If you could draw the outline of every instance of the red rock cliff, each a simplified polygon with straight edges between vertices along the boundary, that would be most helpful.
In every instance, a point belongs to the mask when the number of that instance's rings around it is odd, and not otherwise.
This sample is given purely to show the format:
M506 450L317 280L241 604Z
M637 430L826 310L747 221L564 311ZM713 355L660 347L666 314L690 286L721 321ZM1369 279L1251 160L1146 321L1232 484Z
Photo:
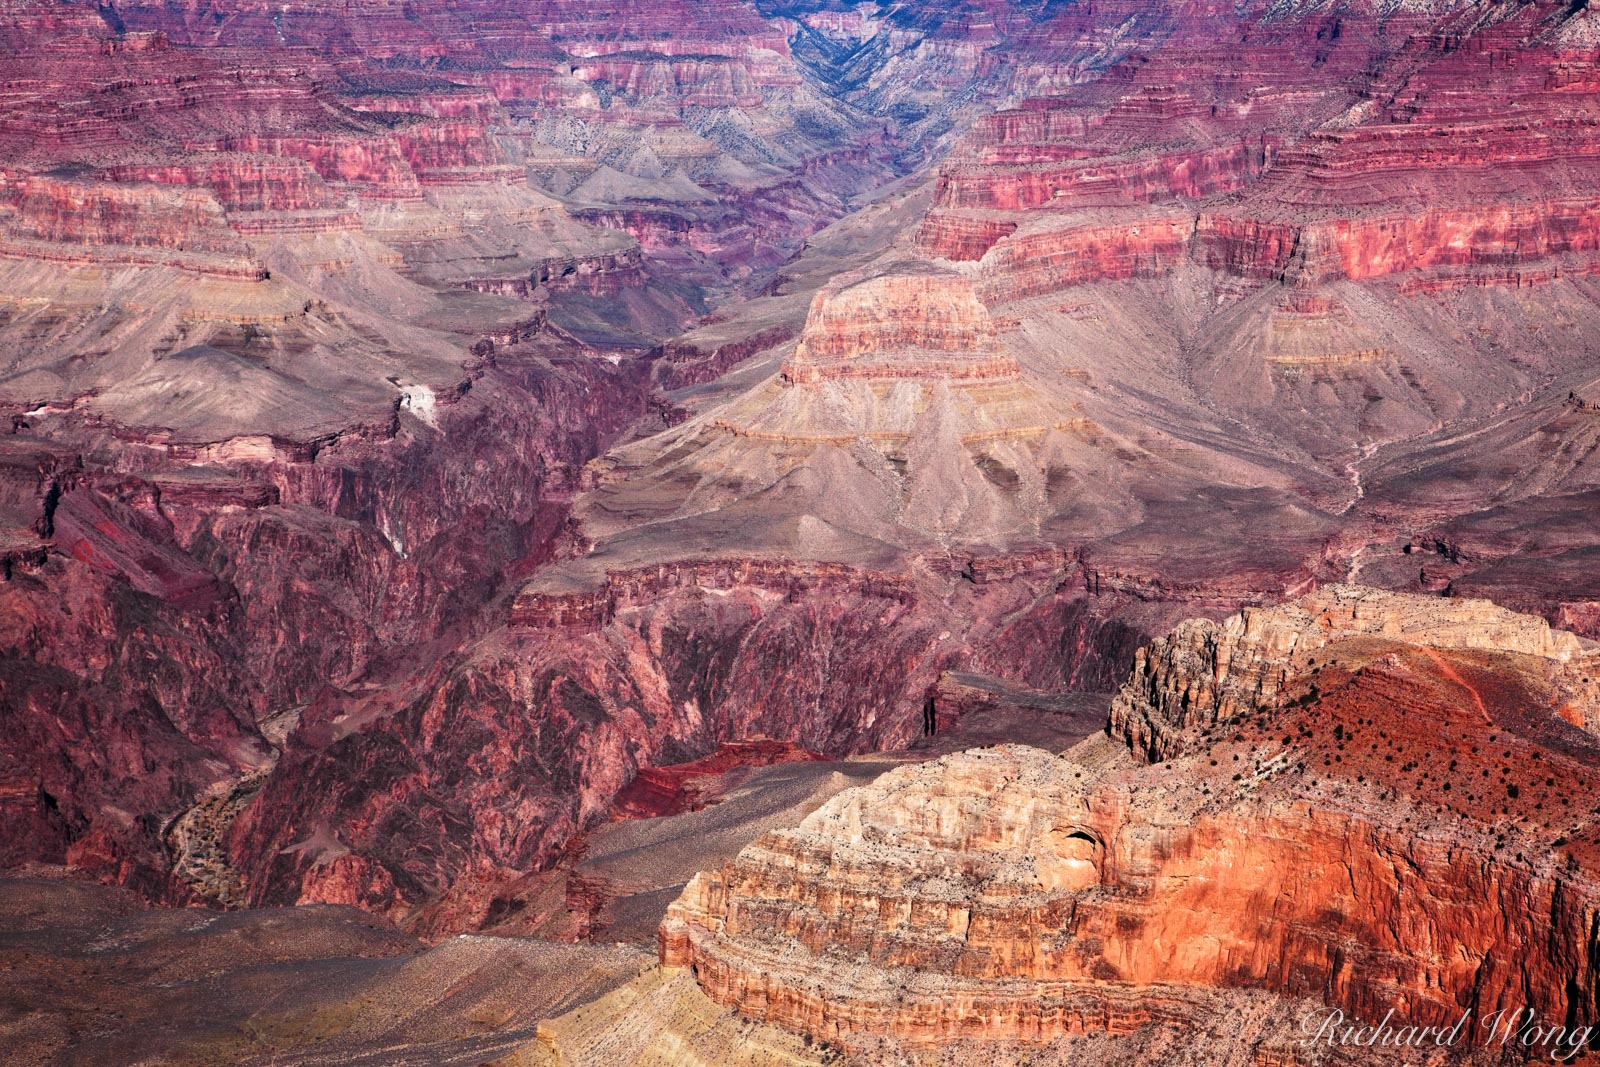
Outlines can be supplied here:
M1192 698L1163 701L1171 728L1188 738L1181 757L1148 765L1130 758L1118 737L1087 741L1063 757L1012 747L964 752L841 795L795 829L765 836L721 871L700 874L670 910L660 936L663 962L691 966L708 996L749 1016L857 1049L885 1034L907 1049L977 1041L1002 1050L1093 1029L1127 1033L1153 1023L1215 1021L1234 991L1268 991L1290 1002L1334 1004L1353 1016L1449 1026L1469 1010L1481 1017L1516 1006L1568 1023L1589 1017L1600 983L1592 961L1600 901L1591 810L1598 741L1554 715L1552 698L1579 680L1575 641L1535 620L1472 604L1433 613L1438 601L1345 590L1220 629L1212 643L1187 642L1191 660L1164 659L1158 693L1198 693L1237 664L1246 698L1184 724ZM1255 1052L1278 1062L1311 1062L1295 1031L1265 1035ZM1145 702L1144 657L1114 723ZM1478 1030L1462 1046L1491 1043L1495 1035Z

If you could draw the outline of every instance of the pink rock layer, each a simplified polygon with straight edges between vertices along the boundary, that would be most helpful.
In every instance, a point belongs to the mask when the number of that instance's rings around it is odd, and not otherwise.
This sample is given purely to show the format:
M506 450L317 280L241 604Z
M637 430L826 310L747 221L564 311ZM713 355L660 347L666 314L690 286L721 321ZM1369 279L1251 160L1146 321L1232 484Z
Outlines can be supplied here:
M781 368L785 381L803 383L843 378L915 378L980 379L1014 376L1019 372L1013 359L1001 351L995 326L970 281L959 276L921 271L892 272L865 279L839 278L817 294L797 347Z

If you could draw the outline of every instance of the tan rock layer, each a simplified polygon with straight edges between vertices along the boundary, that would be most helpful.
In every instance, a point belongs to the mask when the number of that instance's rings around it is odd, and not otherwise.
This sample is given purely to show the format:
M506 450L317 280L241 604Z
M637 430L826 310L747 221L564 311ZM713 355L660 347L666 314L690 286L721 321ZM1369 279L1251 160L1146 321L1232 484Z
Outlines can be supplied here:
M995 324L969 281L957 275L935 272L918 265L863 279L851 274L836 280L817 294L795 352L784 362L782 373L787 382L804 383L843 378L940 378L986 380L1013 377L1021 372L1012 357L1001 349Z
M837 797L793 830L765 835L719 871L699 874L669 911L659 938L663 963L691 967L708 997L749 1017L858 1050L882 1039L929 1050L962 1042L1043 1044L1082 1031L1132 1032L1156 1024L1215 1026L1232 990L1259 990L1377 1021L1391 1010L1408 1024L1450 1026L1462 1017L1531 1006L1545 1019L1580 1025L1600 1004L1600 888L1594 879L1595 833L1564 798L1593 798L1597 746L1568 731L1551 711L1568 665L1594 676L1578 640L1537 620L1478 603L1334 588L1283 608L1248 611L1223 624L1188 622L1146 654L1119 699L1113 732L1060 757L1017 746L973 750L898 771ZM1455 1061L1494 1037L1480 1027L1447 1054ZM1417 767L1438 752L1457 754L1445 776ZM1146 767L1129 755L1126 744L1173 761ZM1300 1063L1304 1048L1278 1046L1271 1062ZM1226 714L1235 725L1212 737L1198 724ZM1182 732L1197 752L1185 757L1170 735Z

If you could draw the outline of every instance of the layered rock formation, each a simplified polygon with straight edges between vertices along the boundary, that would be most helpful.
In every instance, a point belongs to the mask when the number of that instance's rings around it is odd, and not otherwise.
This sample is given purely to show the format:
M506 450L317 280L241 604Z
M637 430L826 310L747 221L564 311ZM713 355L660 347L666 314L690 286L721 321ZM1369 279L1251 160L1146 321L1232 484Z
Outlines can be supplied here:
M350 729L331 726L350 690L425 698L442 654L502 620L487 608L557 550L580 469L651 406L649 367L624 360L681 331L714 287L775 262L844 206L845 194L889 176L882 133L813 92L789 59L782 28L741 3L651 12L551 3L536 12L369 4L241 5L195 9L16 4L0 9L6 103L0 118L0 363L4 490L0 498L0 573L6 580L4 806L26 830L7 841L5 860L66 862L168 901L299 897L299 885L233 863L260 842L232 823L259 798L265 825L284 811L286 782ZM512 850L519 873L556 855L574 824L552 818L548 836ZM605 809L633 766L594 776L582 813ZM315 849L287 854L298 875L321 868ZM312 826L283 846L340 837ZM408 651L434 641L440 657Z
M1350 576L1395 588L1487 596L1593 637L1600 629L1595 579L1593 186L1594 32L1581 8L1436 4L1213 8L1186 4L765 5L288 4L5 7L0 160L0 416L0 599L7 601L0 801L21 827L5 858L59 860L170 902L359 904L431 937L510 921L539 880L578 868L583 838L618 812L694 806L695 762L751 744L834 757L913 744L923 695L948 672L989 674L1040 699L1120 684L1138 647L1179 619L1274 603ZM1201 775L1182 701L1227 701L1148 653L1142 669L1154 715L1119 704L1119 730ZM1490 663L1575 723L1594 724L1580 687L1539 652L1540 670ZM1182 1028L1235 995L1181 994L1169 1011L1138 986L1125 1011ZM1205 826L1228 849L1304 834L1293 813ZM1261 667L1234 705L1294 690L1298 668ZM1276 1021L1305 990L1267 984L1250 1017ZM1195 824L1208 781L1149 817ZM1462 678L1480 654L1430 633L1426 640ZM1435 661L1412 659L1428 699L1455 691ZM930 180L884 184L949 148ZM606 928L603 892L570 929ZM1339 644L1400 638L1329 625ZM996 1027L1038 1027L998 1000ZM1259 964L1235 929L1227 963ZM1105 1022L1108 1002L1077 999L1073 1012ZM1229 983L1197 961L1195 983Z
M1207 22L1202 43L1166 38L1188 15L1165 10L1137 56L1084 51L1106 74L976 124L931 191L931 210L909 196L823 232L749 312L730 308L672 360L748 359L724 385L686 374L679 424L621 448L591 469L568 556L526 584L511 610L515 645L536 640L566 678L664 678L666 696L597 680L579 688L642 745L633 765L702 754L750 729L827 753L908 739L928 671L976 666L1029 684L1092 684L1137 642L1183 615L1274 601L1353 573L1407 588L1423 585L1378 547L1438 525L1440 514L1366 478L1366 469L1427 454L1445 423L1467 441L1496 407L1566 387L1595 344L1576 326L1558 347L1532 329L1552 306L1574 324L1594 294L1553 261L1582 252L1510 204L1514 243L1558 288L1477 286L1445 301L1435 281L1476 272L1497 238L1460 229L1490 192L1464 151L1401 151L1422 179L1399 178L1379 151L1361 181L1341 184L1307 154L1482 137L1568 191L1588 183L1504 124L1484 124L1445 107L1464 70L1488 70L1515 53L1543 71L1588 62L1553 42L1576 17L1555 11L1480 13L1417 9L1398 15L1364 12L1337 26L1320 11L1285 19ZM1530 112L1579 117L1591 106L1583 92L1515 79ZM890 24L821 20L814 34L862 47ZM1017 78L1043 76L1047 47L1001 17L1036 52L1009 55ZM893 619L906 641L876 642L842 625L846 617ZM1586 619L1583 597L1523 601L1553 619ZM834 677L859 691L847 730L836 725ZM794 701L779 709L759 665L776 662ZM784 633L802 617L822 632L803 654ZM1078 27L1086 44L1123 10L1107 9ZM572 830L597 811L609 784L579 803ZM506 669L497 647L462 677ZM1409 206L1421 187L1433 191L1437 217Z
M1542 318L1546 309L1592 300L1594 170L1581 164L1594 150L1588 17L1528 4L1513 10L1419 10L1330 22L1320 11L1268 23L1211 23L1197 31L1208 43L1178 42L1119 60L1098 80L980 120L941 170L933 208L918 230L917 247L928 256L974 265L984 298L1003 316L1006 304L1062 294L1070 307L1105 302L1112 317L1146 324L1155 301L1194 309L1178 353L1191 352L1206 401L1252 427L1268 427L1324 459L1341 461L1385 440L1436 429L1440 418L1490 413L1455 382L1524 374L1523 388L1538 388L1584 364L1538 343L1520 345L1513 363L1454 324L1464 313L1444 292L1510 288L1516 297L1468 296L1476 315ZM1281 415L1302 407L1314 412L1315 436ZM1490 105L1470 87L1492 82L1506 88ZM1447 353L1429 343L1443 328L1460 335ZM1147 278L1146 286L1112 291L1102 283ZM1306 329L1285 333L1283 311L1291 309ZM1382 416L1363 417L1369 404L1381 404Z
M993 315L973 281L961 273L902 258L892 250L834 278L814 293L800 337L767 353L773 373L658 435L618 451L598 473L595 489L576 506L589 550L530 582L516 610L519 621L604 622L612 604L647 590L706 583L719 568L739 577L752 569L854 578L862 589L903 586L909 558L925 553L944 574L1007 565L999 557L1019 555L1015 570L1048 570L1083 564L1106 586L1122 581L1108 566L1084 564L1094 550L1069 544L1077 530L1087 539L1105 535L1107 516L1165 495L1171 485L1210 481L1272 492L1289 487L1274 458L1247 445L1226 456L1200 441L1221 431L1202 417L1167 436L1143 426L1121 400L1104 395L1086 368L1051 345L1052 338ZM1289 519L1284 532L1307 541L1286 569L1307 577L1318 568L1314 516Z
M1264 991L1285 999L1272 1027L1242 1039L1257 1060L1320 1063L1355 1051L1308 1047L1290 1022L1321 1001L1374 1023L1392 1009L1409 1024L1451 1027L1460 1017L1528 1007L1555 1024L1581 1027L1595 1007L1596 842L1592 799L1597 740L1569 723L1566 701L1593 707L1593 654L1541 622L1480 603L1462 604L1339 588L1306 600L1216 623L1188 623L1146 652L1118 699L1108 737L1082 743L1061 757L1012 745L962 752L840 795L793 830L768 835L688 887L662 926L662 961L689 967L709 997L750 1017L854 1049L1017 1048L1091 1031L1126 1033L1175 1023L1202 1028ZM1448 1055L1462 1061L1498 1036L1472 1023ZM1152 765L1131 757L1127 747L1169 757Z
M793 354L783 363L782 378L787 383L808 383L851 378L961 381L966 379L1016 377L1020 372L1014 360L1002 355L993 321L968 282L957 275L915 269L867 278L848 275L835 279L815 296L805 329Z
M0 128L0 155L8 186L62 176L113 182L84 218L109 219L72 234L50 220L49 193L0 196L12 210L0 223L16 255L92 265L107 260L264 276L279 254L304 255L292 241L233 247L222 264L191 255L219 242L187 236L211 209L198 194L176 210L149 184L209 192L221 203L227 227L252 238L361 230L398 249L407 267L428 282L526 296L555 274L612 275L557 302L557 314L590 338L653 343L682 329L703 285L720 286L782 260L798 239L844 207L833 186L868 186L891 170L881 130L812 91L792 61L781 28L740 2L709 12L600 13L559 3L515 15L484 4L467 11L403 11L392 6L308 4L273 12L247 4L201 17L151 3L108 12L88 6L48 16L26 4L6 13L12 89ZM595 302L631 285L607 264L641 244L693 284L658 284L619 311ZM330 260L320 249L316 269L396 264L363 242L349 242ZM142 210L141 241L170 251L132 256L115 232ZM522 191L530 175L567 204ZM596 19L629 26L623 34L595 31ZM24 299L42 296L37 283L11 295Z
M268 271L227 223L223 209L214 197L202 189L134 187L117 184L33 176L7 183L5 246L8 259L73 263L87 261L121 265L160 266L249 281L265 280Z
M1284 690L1322 656L1326 646L1363 637L1396 640L1437 649L1498 651L1547 658L1575 692L1560 706L1578 711L1577 725L1584 725L1592 698L1582 689L1600 660L1571 633L1552 629L1546 620L1509 611L1482 600L1429 600L1334 585L1286 606L1247 610L1222 622L1190 620L1137 654L1132 676L1112 707L1111 730L1152 761L1173 758L1194 728L1223 723L1252 708L1277 703Z
M412 668L387 650L433 640L469 622L503 568L550 551L575 469L640 408L626 408L626 372L586 362L555 366L525 355L473 377L468 396L431 413L437 428L392 398L386 423L369 436L338 434L302 450L275 442L269 431L233 439L228 447L121 441L90 414L33 416L50 438L76 428L103 451L88 458L58 455L31 432L9 437L16 505L5 516L44 540L45 557L14 568L0 592L7 605L6 745L7 807L46 830L16 838L14 859L64 861L163 896L209 895L210 887L165 879L173 858L161 838L171 820L208 795L227 795L241 776L252 796L308 703L327 698L329 681ZM125 473L106 461L120 449L148 467L141 476Z

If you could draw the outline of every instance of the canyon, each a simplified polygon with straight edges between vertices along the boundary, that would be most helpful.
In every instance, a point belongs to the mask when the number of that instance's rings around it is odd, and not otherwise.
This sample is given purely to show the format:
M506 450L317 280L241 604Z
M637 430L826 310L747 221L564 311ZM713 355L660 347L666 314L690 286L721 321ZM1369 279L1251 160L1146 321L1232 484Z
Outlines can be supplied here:
M1520 1005L1572 1025L1599 1011L1593 969L1594 640L1600 640L1594 462L1600 389L1600 25L1582 4L1469 2L1264 4L687 2L46 4L0 0L0 789L5 1020L48 1058L343 1062L417 1029L417 1062L952 1063L1086 1055L1094 1062L1365 1062L1337 1049L1307 1061L1292 1040L1307 1011L1408 1012L1425 1025ZM213 936L257 944L284 1012L254 1024L248 973L190 1030L138 1031L215 952ZM371 981L344 999L305 983L315 968ZM49 1009L37 992L77 981L98 992ZM465 981L458 1013L436 1010L435 991ZM88 917L52 927L53 891Z

